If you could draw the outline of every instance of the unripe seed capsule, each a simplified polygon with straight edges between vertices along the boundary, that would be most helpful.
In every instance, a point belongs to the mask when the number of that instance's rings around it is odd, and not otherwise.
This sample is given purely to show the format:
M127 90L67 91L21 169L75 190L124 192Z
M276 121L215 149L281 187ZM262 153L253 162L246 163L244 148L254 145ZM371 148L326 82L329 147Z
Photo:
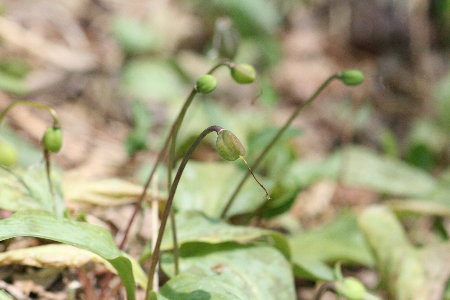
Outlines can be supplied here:
M244 147L239 140L231 131L227 130L221 130L218 135L216 142L216 148L218 152L222 158L228 161L234 161L240 157L245 155L246 151Z
M217 81L215 77L211 75L207 74L206 74L202 76L197 80L195 88L197 92L205 94L210 93L216 89L217 85Z
M0 142L0 165L6 166L8 167L13 165L17 162L18 158L17 152L15 148L11 145L4 142Z
M361 71L352 69L349 70L346 70L337 75L339 76L338 77L345 85L354 86L361 84L364 80L364 75Z
M51 152L56 153L60 150L62 146L63 138L62 132L60 128L56 128L52 127L47 129L43 137L42 142L44 146L45 149Z
M248 84L254 82L256 77L256 72L253 66L252 66L248 64L237 64L239 65L232 66L230 70L232 78L238 83L243 84Z
M350 277L346 277L342 281L338 281L336 284L336 290L337 294L346 298L350 300L363 300L366 294L366 290L364 286L360 281L355 278Z

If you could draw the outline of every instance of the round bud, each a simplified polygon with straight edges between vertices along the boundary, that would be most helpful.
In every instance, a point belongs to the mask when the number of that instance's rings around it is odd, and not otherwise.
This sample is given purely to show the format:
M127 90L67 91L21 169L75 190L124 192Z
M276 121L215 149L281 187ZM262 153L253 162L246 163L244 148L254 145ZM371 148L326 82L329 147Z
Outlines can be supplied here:
M207 74L205 74L198 79L196 83L195 88L197 92L205 94L210 93L216 89L217 85L217 81L215 77L211 75Z
M246 64L239 64L231 67L230 72L231 70L231 75L236 82L242 84L248 84L254 82L256 77L256 72L252 65Z
M17 162L18 158L17 152L15 148L11 145L7 143L3 142L0 142L0 165L6 166L8 167L13 165Z
M216 148L218 152L222 158L228 161L234 161L240 157L245 155L246 151L245 149L239 140L231 131L227 130L221 130L218 135L216 142Z
M345 85L354 86L361 84L364 80L364 75L361 71L352 69L349 70L346 70L337 75L339 76L338 77Z
M342 281L338 281L336 284L336 291L338 295L345 297L350 300L363 300L366 294L366 290L364 286L360 281L355 278L350 277L346 277Z
M62 146L63 138L62 132L60 128L56 128L52 127L47 129L43 137L42 142L46 150L47 150L54 153L58 153Z

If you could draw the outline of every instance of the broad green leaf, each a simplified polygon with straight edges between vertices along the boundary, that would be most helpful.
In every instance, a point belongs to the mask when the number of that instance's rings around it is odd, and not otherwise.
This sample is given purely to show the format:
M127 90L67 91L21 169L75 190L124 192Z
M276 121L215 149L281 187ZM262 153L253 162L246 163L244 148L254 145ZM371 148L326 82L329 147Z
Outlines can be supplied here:
M370 189L387 194L409 196L421 196L430 193L435 189L437 185L434 179L427 173L422 170L412 167L401 161L391 158L378 155L367 148L359 147L352 147L344 150L343 157L345 159L343 171L343 180L346 184Z
M359 225L363 232L365 237L373 251L382 280L387 285L389 293L393 299L402 300L417 300L430 299L430 290L426 283L426 275L424 267L420 260L417 252L409 242L401 225L392 212L385 207L375 206L366 209L358 218Z
M73 221L65 218L55 216L43 211L20 211L6 219L0 220L0 241L15 237L24 236L37 237L59 242L90 251L100 256L109 262L117 271L126 289L129 300L135 300L135 282L132 273L132 265L130 261L116 246L109 232L101 227L85 223Z
M417 199L402 199L400 200L388 200L387 204L394 212L399 213L410 213L422 215L430 215L435 216L450 217L450 206L447 204L443 204L429 201L425 199L421 200Z
M191 161L187 166L180 181L175 198L175 206L178 211L195 210L202 211L208 216L215 218L219 217L225 205L227 200L244 174L244 170L239 170L234 162L223 162L199 163ZM248 180L239 194L229 212L228 216L252 212L262 204L265 200L264 193L258 185L251 180ZM268 187L267 183L265 182L266 187Z
M152 99L162 101L181 96L183 89L183 85L177 73L173 70L169 64L164 62L141 58L137 58L129 61L124 67L124 68L121 80L121 85L125 92L131 96L143 100Z
M228 242L247 243L269 234L269 230L265 230L257 227L238 226L230 225L222 220L209 217L198 211L182 211L176 215L177 236L179 244L190 242L202 242L214 244ZM172 230L168 230L172 227L168 226L163 239L161 249L167 250L172 248Z
M233 242L241 244L246 244L258 241L266 241L284 254L286 258L290 259L290 249L288 241L284 235L270 230L254 227L231 225L220 219L216 219L209 217L198 211L184 211L176 214L177 237L179 245L183 245L187 243L192 243L199 242L211 244L218 244L228 242ZM162 250L168 250L173 248L173 241L171 227L172 226L168 225L164 235L161 247ZM151 255L149 247L142 254L144 258Z
M0 208L13 211L34 209L52 212L56 209L56 214L61 216L64 212L65 206L62 196L59 179L59 174L53 167L52 176L53 186L55 193L55 203L53 202L46 177L45 168L42 164L41 166L24 169L20 168L9 169L9 171L0 168Z
M95 253L68 245L62 244L51 244L46 245L12 250L0 253L0 266L13 265L24 265L43 268L55 268L80 267L90 262L94 262L102 264L110 271L117 274L117 270L107 261ZM146 275L138 263L128 256L126 257L131 261L133 268L133 274L138 285L145 289L147 281Z
M312 279L330 280L331 270L325 263L334 263L338 261L342 261L369 266L373 266L373 259L360 231L359 231L355 217L349 213L344 213L331 223L319 229L305 232L294 235L290 240L292 252L292 258L297 276Z
M294 285L294 280L291 267L282 254L270 246L241 246L230 242L227 246L221 245L216 245L208 247L200 242L186 250L181 247L180 275L173 278L163 286L160 293L163 299L194 299L225 300L230 299L255 300L262 299L266 300L275 299L292 300L296 299ZM165 270L172 266L170 256L165 256L162 263Z

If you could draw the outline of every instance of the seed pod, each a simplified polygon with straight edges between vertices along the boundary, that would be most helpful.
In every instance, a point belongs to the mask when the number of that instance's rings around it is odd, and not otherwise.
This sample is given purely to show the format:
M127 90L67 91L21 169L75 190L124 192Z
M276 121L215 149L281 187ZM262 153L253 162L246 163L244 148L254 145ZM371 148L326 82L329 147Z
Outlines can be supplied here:
M205 94L210 93L215 90L217 85L217 81L215 77L211 75L207 74L205 74L198 79L195 87L197 92Z
M13 165L17 162L18 158L17 152L15 148L11 145L7 143L3 142L0 142L0 165L6 166L8 167Z
M361 84L364 80L364 75L361 71L352 69L348 70L346 70L338 74L338 78L346 85L351 86L355 86Z
M364 299L366 294L366 290L364 286L360 281L355 278L350 277L346 277L342 281L338 281L336 284L336 290L337 294L346 298L350 300L362 300Z
M63 138L62 132L60 128L56 128L52 127L47 129L43 137L42 142L44 146L45 149L51 152L56 153L60 150L62 146Z
M231 131L227 130L221 130L218 135L216 142L216 148L218 152L222 158L228 161L234 161L240 157L245 155L246 151L245 149L239 140Z
M252 66L248 64L237 64L239 65L232 66L230 70L231 71L231 75L236 82L242 84L248 84L254 82L254 81L256 77L256 72L253 66Z

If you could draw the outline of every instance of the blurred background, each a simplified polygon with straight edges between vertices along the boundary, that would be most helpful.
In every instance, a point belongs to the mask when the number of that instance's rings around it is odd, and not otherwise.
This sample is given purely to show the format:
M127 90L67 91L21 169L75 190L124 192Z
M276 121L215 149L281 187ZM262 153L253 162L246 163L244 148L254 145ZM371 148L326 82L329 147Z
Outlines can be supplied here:
M27 99L51 105L60 115L65 138L63 149L54 159L67 181L77 178L85 180L116 177L136 182L142 181L161 146L170 125L197 78L219 61L227 60L254 65L258 73L257 83L249 85L237 85L225 68L217 71L218 89L211 94L198 97L186 117L178 144L180 154L198 133L209 125L216 124L231 130L244 142L251 162L297 105L305 101L328 76L344 69L360 69L366 76L365 83L356 87L348 87L337 81L332 83L315 102L295 120L294 125L258 171L270 189L275 201L260 212L269 226L292 232L316 227L332 220L344 206L356 211L370 204L389 200L400 211L413 211L421 216L409 221L412 241L418 245L437 240L448 240L449 221L450 151L450 0L325 0L311 1L289 0L212 0L208 1L132 0L1 0L0 5L0 109L16 99ZM7 125L2 128L2 137L19 147L21 165L26 166L40 161L39 141L50 121L45 114L21 106L10 112ZM211 138L193 157L199 161L219 161ZM210 197L218 197L215 191L190 190L187 182L179 198ZM216 176L216 172L194 163L191 170L193 178L207 179ZM231 215L242 215L255 209L260 203L238 206ZM201 207L204 202L193 201L178 206ZM222 173L225 181L236 176L227 169ZM118 213L128 214L132 206L125 206ZM415 199L414 206L397 199ZM218 209L209 207L207 213L215 215ZM124 225L110 220L119 231ZM366 282L376 282L369 273Z

